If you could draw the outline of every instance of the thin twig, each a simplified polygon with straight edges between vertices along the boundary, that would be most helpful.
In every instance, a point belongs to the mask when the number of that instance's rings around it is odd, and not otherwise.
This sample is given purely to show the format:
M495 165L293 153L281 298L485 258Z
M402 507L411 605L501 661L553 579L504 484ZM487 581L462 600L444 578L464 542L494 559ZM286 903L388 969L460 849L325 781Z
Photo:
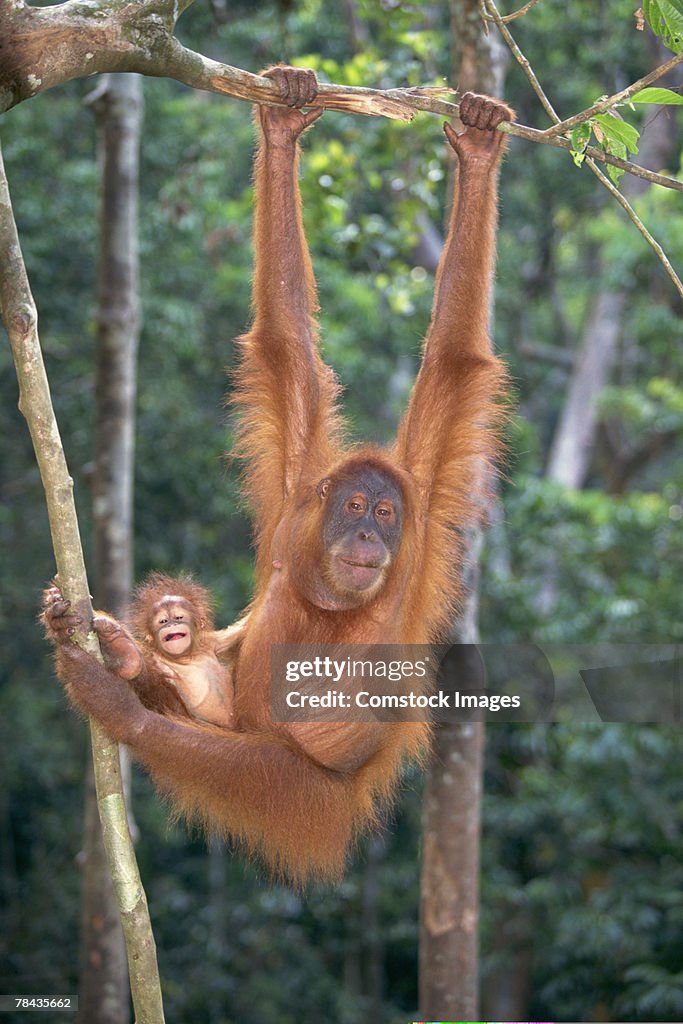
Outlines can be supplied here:
M595 163L591 158L585 161L598 179L622 207L638 230L654 251L663 265L668 275L671 279L679 294L683 299L683 285L662 247L644 225L626 198L615 186L612 182Z
M401 100L417 109L450 118L459 118L459 105L437 97L436 92L456 92L452 90L419 88L421 89L393 89L387 91L387 95ZM585 150L585 155L603 163L610 164L646 181L683 193L683 181L641 167L591 146ZM532 128L515 122L503 122L498 128L501 132L536 143L546 144L570 153L574 148L570 140L560 137L549 138L544 130ZM548 104L548 114L560 121L529 66L529 73L534 79L539 91L537 95Z
M528 0L528 2L520 9L510 14L501 17L501 23L507 24L523 16L537 4L539 0ZM495 22L495 18L491 15L485 12L483 17L487 20Z
M497 9L493 0L479 0L480 11L485 18L487 13L497 26L513 55L522 68L541 104L553 123L559 123L560 119L540 84L529 61L524 55L504 23L503 17Z
M606 153L594 146L589 146L582 152L585 156L593 159L602 164L608 164L619 168L635 176L647 181L676 191L683 192L683 180L672 178L639 166L622 159ZM575 151L571 141L561 136L549 139L542 130L530 128L513 123L503 122L498 129L508 134L534 142L545 144L571 152Z
M676 55L669 60L626 88L597 102L589 108L549 128L545 133L547 137L553 137L559 134L565 134L577 125L624 102L651 83L661 77L683 61L683 52Z
M678 291L683 297L683 285L662 248L637 215L628 201L596 164L594 160L593 146L587 149L587 164L601 183L620 204L636 227L657 255ZM535 75L528 61L524 56L505 25L501 23L501 17L493 0L480 0L489 11L511 50L524 72L547 113L556 125L562 123ZM567 139L561 139L566 143L571 147ZM561 141L557 137L554 141Z
M538 99L554 125L560 124L561 120L541 85L530 63L523 53L505 24L493 0L480 0L479 7L482 17L487 17L496 24L510 50L522 69ZM585 150L585 155L597 161L610 164L652 183L683 192L683 181L646 169L591 146ZM571 141L560 136L550 136L548 130L540 130L504 122L499 129L517 137L521 137L534 142L545 142L571 152L574 148Z
M495 4L495 0L480 0L479 6L482 17L487 17L496 24L513 55L520 65L532 88L553 124L550 129L540 130L514 124L503 123L498 129L535 142L552 142L570 151L574 148L570 140L559 137L554 133L559 126L569 124L572 119L562 122L534 72L529 61L523 53L505 24ZM662 185L683 192L683 182L655 172L615 157L594 147L587 147L585 153L593 159L610 164L653 183ZM658 76L669 68L671 61L656 70ZM644 76L630 94L639 90L648 76ZM597 104L590 110L594 113L601 104ZM584 121L587 112L577 116ZM674 62L683 58L683 54L679 54ZM614 97L609 100L613 106Z

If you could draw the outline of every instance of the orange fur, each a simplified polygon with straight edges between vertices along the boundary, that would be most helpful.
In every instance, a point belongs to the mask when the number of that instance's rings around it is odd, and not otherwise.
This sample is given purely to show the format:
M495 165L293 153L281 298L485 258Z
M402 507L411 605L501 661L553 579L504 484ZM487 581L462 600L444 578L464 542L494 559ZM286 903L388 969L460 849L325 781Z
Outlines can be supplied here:
M246 460L245 489L254 512L257 553L256 591L244 629L235 672L236 729L220 729L138 711L104 673L89 666L87 682L82 657L66 644L58 652L60 672L78 706L99 718L114 737L127 742L180 812L260 853L274 873L296 881L340 877L350 844L392 797L403 759L419 757L429 740L426 722L275 723L270 708L271 644L428 643L443 637L459 597L459 530L480 514L479 481L495 453L505 372L491 352L487 329L494 256L497 170L505 141L499 133L472 128L459 138L448 136L460 159L460 194L452 209L451 228L438 273L433 313L418 379L393 447L343 448L344 425L337 407L339 386L319 353L315 283L305 240L297 179L298 137L314 118L296 110L260 107L260 143L256 166L254 321L251 331L239 341L242 358L234 400L240 419L238 453ZM362 481L372 470L402 495L402 536L378 593L366 602L336 603L334 571L320 577L327 509L317 488L321 479ZM511 113L504 105L472 99L473 123L490 127ZM138 597L138 625L157 590L151 582ZM292 69L275 69L273 78L294 82Z
M138 642L154 649L154 645L149 642L151 610L155 604L171 596L178 596L187 601L192 608L194 621L203 624L201 630L197 630L200 644L202 635L214 630L213 600L209 592L189 575L173 577L160 572L152 572L146 578L144 582L136 588L127 616L134 634Z

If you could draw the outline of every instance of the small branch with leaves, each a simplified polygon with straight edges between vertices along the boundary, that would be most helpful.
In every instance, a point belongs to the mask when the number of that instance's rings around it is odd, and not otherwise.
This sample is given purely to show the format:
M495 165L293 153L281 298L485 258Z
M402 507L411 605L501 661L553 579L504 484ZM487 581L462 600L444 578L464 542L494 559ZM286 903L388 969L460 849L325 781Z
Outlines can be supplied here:
M193 88L231 96L244 101L276 105L280 103L277 87L270 79L215 61L183 46L173 35L176 20L193 0L160 0L152 5L146 0L71 0L53 7L33 8L19 0L0 0L0 38L6 39L5 56L0 67L0 112L57 85L98 72L137 72L148 76L172 78ZM419 110L454 119L458 117L458 106L444 97L454 95L450 88L432 87L385 90L321 83L315 105L327 109L368 116L383 116L409 122ZM605 163L620 173L626 172L668 188L683 191L683 181L646 170L626 159L626 151L617 138L613 146L591 147L586 139L581 155ZM516 137L576 152L574 142L558 133L563 122L556 118L557 126L543 132L522 125L506 123L499 128ZM507 31L505 22L514 18L501 16L492 4L482 4L483 14ZM530 2L514 14L515 18L527 13L534 5ZM602 130L605 137L616 118L608 114L610 121ZM637 102L662 102L641 97ZM588 113L576 116L585 124Z
M627 103L666 104L683 105L683 97L670 89L650 89L646 87L658 80L683 61L683 53L679 53L672 58L626 88L611 96L602 98L589 108L573 116L550 127L544 134L549 138L568 132L578 125L606 112L610 112L620 105Z
M669 89L649 88L649 84L683 61L683 52L678 52L676 56L615 95L604 98L583 112L563 121L558 115L528 61L511 34L504 18L498 10L494 0L480 0L479 9L483 20L494 22L513 55L522 68L541 104L553 123L550 129L539 133L538 141L563 142L563 148L569 149L578 167L585 161L593 173L619 204L658 257L679 294L683 298L683 284L663 249L646 227L624 195L616 187L624 169L634 174L636 166L625 160L628 151L637 152L638 131L616 113L615 106L623 102L636 102L660 104L683 104L683 97ZM683 0L673 0L681 6L680 31L673 34L671 21L664 21L656 0L650 0L651 28L673 47L683 51ZM661 185L661 177L638 167L637 176ZM683 182L668 178L669 186L683 192ZM598 150L588 144L593 133L604 149ZM597 165L596 159L608 163L609 178ZM568 131L571 138L563 137Z

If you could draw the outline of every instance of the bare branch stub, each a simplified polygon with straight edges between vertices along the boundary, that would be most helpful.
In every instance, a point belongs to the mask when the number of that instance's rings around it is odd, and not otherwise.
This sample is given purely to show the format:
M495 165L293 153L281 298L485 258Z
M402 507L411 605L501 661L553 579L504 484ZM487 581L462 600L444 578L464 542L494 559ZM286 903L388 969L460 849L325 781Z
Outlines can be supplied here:
M508 24L527 14L540 0L529 0L521 8L507 15L501 16L500 20L502 24ZM484 17L486 21L496 22L496 18L484 11Z

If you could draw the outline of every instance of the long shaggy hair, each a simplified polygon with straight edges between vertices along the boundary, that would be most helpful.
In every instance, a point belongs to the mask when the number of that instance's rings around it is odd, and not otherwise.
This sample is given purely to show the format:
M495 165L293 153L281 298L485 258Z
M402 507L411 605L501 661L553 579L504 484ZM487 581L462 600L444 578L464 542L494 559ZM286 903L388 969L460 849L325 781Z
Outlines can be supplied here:
M134 635L139 642L145 643L150 631L150 614L153 606L167 597L182 597L191 606L196 626L202 621L202 632L211 632L214 628L213 600L208 590L187 574L174 577L158 572L153 572L135 589L128 615L129 624Z

